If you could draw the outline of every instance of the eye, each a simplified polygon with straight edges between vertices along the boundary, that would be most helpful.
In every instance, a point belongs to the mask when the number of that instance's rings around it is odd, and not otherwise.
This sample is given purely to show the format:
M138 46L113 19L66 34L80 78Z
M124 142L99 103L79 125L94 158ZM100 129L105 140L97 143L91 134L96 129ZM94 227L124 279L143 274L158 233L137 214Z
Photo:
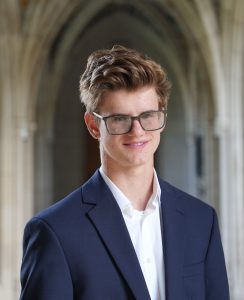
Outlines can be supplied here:
M115 115L117 116L113 116L112 119L113 122L126 122L128 120L128 116L122 115Z
M141 116L141 118L145 119L149 119L154 117L155 116L155 112L153 111L147 111L149 112L144 112Z

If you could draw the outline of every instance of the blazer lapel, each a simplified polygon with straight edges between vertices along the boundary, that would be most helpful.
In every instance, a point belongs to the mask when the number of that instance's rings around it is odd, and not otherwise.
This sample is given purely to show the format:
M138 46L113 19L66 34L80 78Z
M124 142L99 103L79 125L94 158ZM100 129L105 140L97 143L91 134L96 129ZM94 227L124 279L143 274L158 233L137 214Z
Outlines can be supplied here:
M137 257L132 243L119 207L109 189L101 177L98 171L97 171L90 181L83 187L83 202L95 204L94 208L89 211L88 216L96 228L99 233L101 238L106 246L117 266L118 267L136 299L150 300L149 294Z
M163 237L165 269L165 277L166 299L169 300L177 299L181 299L182 271L184 256L185 234L185 221L184 214L177 203L175 195L169 190L165 187L163 182L161 180L162 199L161 203L162 207L163 233Z

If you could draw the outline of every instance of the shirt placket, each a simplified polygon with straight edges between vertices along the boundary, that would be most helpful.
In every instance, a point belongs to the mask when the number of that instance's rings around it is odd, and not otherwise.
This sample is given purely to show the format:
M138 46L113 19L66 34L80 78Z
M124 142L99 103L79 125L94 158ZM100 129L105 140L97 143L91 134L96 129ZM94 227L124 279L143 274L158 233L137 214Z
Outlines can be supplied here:
M141 260L143 274L148 287L151 298L151 299L155 300L158 299L158 288L157 275L157 271L154 252L153 249L152 234L153 234L150 229L151 228L150 223L150 218L154 218L153 213L149 214L151 215L145 215L141 222Z

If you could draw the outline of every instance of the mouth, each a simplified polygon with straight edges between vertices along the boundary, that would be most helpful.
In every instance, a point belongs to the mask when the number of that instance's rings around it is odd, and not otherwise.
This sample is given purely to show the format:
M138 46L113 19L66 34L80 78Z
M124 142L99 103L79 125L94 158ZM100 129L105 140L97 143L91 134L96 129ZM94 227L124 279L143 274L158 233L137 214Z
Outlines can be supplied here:
M149 142L147 141L142 141L140 142L128 142L123 144L124 146L137 149L138 148L142 148Z

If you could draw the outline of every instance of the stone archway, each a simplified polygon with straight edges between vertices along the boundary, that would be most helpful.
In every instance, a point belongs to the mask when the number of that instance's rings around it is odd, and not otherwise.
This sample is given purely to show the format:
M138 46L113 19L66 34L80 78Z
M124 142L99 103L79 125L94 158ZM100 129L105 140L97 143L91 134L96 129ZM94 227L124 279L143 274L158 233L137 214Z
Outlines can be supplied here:
M205 0L180 1L112 0L95 1L97 0L51 1L13 1L2 0L0 12L1 19L0 46L1 55L0 68L1 82L0 113L1 117L0 140L0 206L2 231L0 256L2 264L1 271L0 294L2 298L15 299L19 289L17 285L21 255L20 249L24 224L34 211L49 204L53 196L52 168L53 130L55 106L61 80L59 74L64 74L67 58L79 37L90 30L96 17L109 17L108 12L119 10L126 12L139 22L130 23L141 37L136 40L128 26L127 36L119 41L140 49L165 64L173 80L179 86L177 98L182 97L184 113L186 120L186 134L189 158L187 164L194 184L194 158L194 137L197 113L200 103L206 103L200 128L196 131L198 135L207 137L207 143L197 142L198 146L204 144L206 157L211 159L205 169L207 181L202 183L211 191L209 199L217 199L214 206L219 207L222 235L227 261L233 299L241 299L244 292L243 285L241 281L244 276L243 201L243 110L243 54L244 2L240 0ZM115 38L111 40L105 39L109 45L119 40ZM196 80L197 75L203 69L204 76ZM192 102L193 110L188 110L189 98ZM34 176L39 188L34 189ZM84 43L87 50L94 50ZM83 51L82 60L88 55ZM180 36L176 34L180 27ZM173 24L178 24L178 30ZM211 119L206 121L203 117Z
M154 27L150 27L152 23L159 26L155 20L147 19L144 14L140 15L140 10L136 11L136 7L127 6L109 6L108 11L104 9L98 12L86 28L78 37L69 53L68 57L58 69L64 71L51 78L51 82L62 74L62 78L58 80L57 91L51 91L51 95L56 97L55 108L55 117L52 117L54 129L51 134L55 155L50 161L54 161L55 168L51 163L43 172L42 176L48 185L53 184L49 189L55 195L45 193L46 189L43 185L40 189L41 196L36 198L37 211L42 206L48 205L47 198L51 201L60 199L85 179L87 174L85 162L93 160L86 155L91 152L87 149L86 131L82 127L81 113L78 102L78 85L79 77L87 57L92 50L111 46L118 43L137 48L162 63L176 79L187 89L187 77L179 79L178 71L182 68L181 63L182 57L174 57L177 46L172 47L172 40L169 44L168 34L175 30L178 40L182 33L172 19L166 14L165 19L168 19L168 28L164 28L160 35ZM185 121L192 122L186 115L190 116L194 114L185 109L185 104L178 85L178 94L172 102L170 111L177 113L177 107L181 107L181 114L177 116L178 123L173 121L169 122L171 128L175 132L180 132L182 143L175 137L171 138L171 145L177 150L179 142L184 151L180 151L183 159L176 164L170 164L170 160L164 154L167 143L161 146L158 152L158 165L160 173L173 182L187 191L196 193L195 183L190 182L194 176L194 169L188 160L188 154L190 146L187 135L191 134ZM184 53L188 51L182 34L180 43L184 48ZM53 181L44 173L53 174ZM37 154L37 164L42 164ZM38 177L38 186L43 181ZM166 158L164 163L161 162L164 155ZM44 149L39 146L36 151ZM58 57L52 59L58 62ZM50 100L50 94L45 98ZM48 156L52 155L52 148ZM185 130L178 131L185 127ZM187 101L189 104L190 97Z
M54 169L52 164L42 169L40 165L41 161L37 156L45 157L41 151L47 149L47 146L42 147L38 144L36 160L38 164L36 170L41 170L36 178L36 210L51 203L44 199L58 199L71 190L86 178L86 167L82 161L93 161L86 158L86 141L81 137L86 135L85 131L80 131L78 137L69 132L69 142L65 140L63 133L67 131L67 126L65 122L60 122L60 117L55 111L55 107L61 108L64 119L72 116L66 106L71 107L74 111L78 111L78 81L87 57L91 51L100 48L105 48L117 43L121 43L138 49L152 57L166 67L175 84L175 88L169 108L173 119L169 120L169 126L157 155L157 161L160 174L168 180L187 191L208 200L217 207L216 195L218 195L218 186L211 181L204 178L218 178L217 165L212 163L214 161L213 140L214 107L208 69L201 54L196 45L194 35L190 36L188 31L180 26L175 19L176 9L174 13L164 6L145 7L145 3L141 5L124 3L107 3L104 7L98 6L96 11L93 3L90 19L86 16L87 22L86 26L83 19L84 11L77 13L75 20L69 22L69 26L61 31L61 37L56 38L49 56L49 76L45 76L48 82L43 90L50 90L49 94L44 93L41 99L46 98L49 106L52 104L48 133L51 137L51 145L47 160L50 162L54 161ZM70 167L73 176L67 176L61 166L65 164L67 155L59 149L65 148L74 153L73 145L80 145L74 148L81 149L73 155L76 159ZM202 97L197 94L198 85L201 85L201 80L205 85ZM204 165L207 157L212 170L208 173L209 167ZM201 73L198 77L196 64L201 68ZM58 150L52 158L52 146ZM77 126L81 127L77 120L76 126L71 130L75 133ZM172 149L180 149L180 153L172 151ZM57 128L54 135L54 130L49 128ZM68 170L68 164L63 169ZM154 14L159 18L153 19ZM201 101L206 104L200 106ZM76 38L73 42L70 37ZM46 124L45 118L41 121ZM58 132L63 132L59 137ZM45 189L45 184L50 186ZM198 108L202 107L202 113ZM81 25L85 27L77 28ZM199 118L201 114L205 116ZM49 190L49 194L44 192ZM77 171L73 171L77 167Z

